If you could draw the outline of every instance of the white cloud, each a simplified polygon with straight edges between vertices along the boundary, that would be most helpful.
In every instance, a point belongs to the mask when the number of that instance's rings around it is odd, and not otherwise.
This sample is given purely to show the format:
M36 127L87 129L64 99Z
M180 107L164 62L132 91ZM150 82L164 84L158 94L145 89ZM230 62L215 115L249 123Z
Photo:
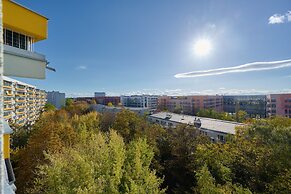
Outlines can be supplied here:
M81 65L79 66L77 66L76 69L79 70L86 70L87 68L87 66Z
M291 59L287 60L280 61L262 62L257 62L249 63L237 66L224 68L213 69L200 71L196 71L184 73L176 74L174 77L179 78L200 77L218 75L230 73L250 72L253 71L261 71L266 70L277 69L291 66Z
M286 14L286 15L288 22L291 22L291 11L288 11Z
M284 15L276 14L272 15L269 19L269 24L277 24L284 23L285 17Z
M281 14L275 14L269 17L269 24L280 24L288 22L291 22L291 11L287 11L287 13L283 15Z

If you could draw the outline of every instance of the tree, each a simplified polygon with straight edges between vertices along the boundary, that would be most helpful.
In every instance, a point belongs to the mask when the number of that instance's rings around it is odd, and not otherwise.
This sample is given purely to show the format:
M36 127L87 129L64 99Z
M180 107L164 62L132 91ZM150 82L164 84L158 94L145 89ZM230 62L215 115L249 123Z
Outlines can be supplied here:
M109 131L112 127L115 120L115 114L111 112L105 112L101 115L100 128L103 132L105 132Z
M69 98L66 98L65 106L66 104L66 106L70 106L73 105L73 99Z
M107 105L107 106L112 107L113 107L113 103L111 102L110 101Z
M228 141L224 144L211 144L199 145L195 153L196 170L201 168L206 164L217 184L224 185L234 184L235 185L239 185L256 193L276 193L281 190L285 193L290 193L291 191L290 182L287 181L290 174L288 170L291 169L290 159L291 161L291 148L290 144L291 136L291 119L285 118L273 118L275 119L255 120L243 127L239 127L235 135Z
M56 109L56 107L54 105L50 103L46 103L44 107L45 111L55 111Z
M64 109L59 111L51 112L52 111L43 113L40 119L33 127L33 129L26 146L22 148L12 152L13 163L15 166L16 184L18 192L22 193L26 193L26 189L31 187L33 179L35 176L34 172L37 166L43 164L47 161L44 155L44 152L57 153L61 151L64 146L72 145L77 142L76 133L70 124L68 114Z
M247 112L240 110L237 112L236 111L235 117L237 122L244 122L246 120L247 116Z
M165 176L164 184L169 187L168 188L169 193L183 193L192 192L192 187L195 187L196 181L194 172L193 161L193 155L199 144L209 143L208 137L199 135L199 131L192 126L184 125L180 125L176 128L168 129L167 134L160 140L158 145L160 152L159 158L158 160L161 165L161 174Z
M239 185L234 185L231 183L226 184L224 185L220 185L215 183L215 179L212 176L207 167L207 165L204 165L201 170L199 170L196 176L197 176L197 184L198 186L193 190L195 191L202 194L215 194L228 193L251 194L251 191L247 189L243 188Z
M152 151L145 141L141 139L134 141L127 147L120 136L115 131L110 131L108 136L104 134L83 131L79 142L75 148L71 148L65 149L62 153L52 154L47 154L49 163L39 167L38 176L34 182L35 186L30 192L35 193L111 193L164 193L164 190L160 189L161 179L157 178L154 171L149 168L153 155Z
M181 105L177 104L175 107L175 108L173 112L177 114L181 114L182 109Z

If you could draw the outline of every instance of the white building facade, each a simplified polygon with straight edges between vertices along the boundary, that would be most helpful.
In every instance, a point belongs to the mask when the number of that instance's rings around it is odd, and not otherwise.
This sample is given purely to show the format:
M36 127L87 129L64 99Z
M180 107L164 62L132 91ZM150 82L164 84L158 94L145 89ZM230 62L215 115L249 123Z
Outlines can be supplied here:
M153 110L157 108L158 100L158 96L150 95L134 95L130 96L121 96L120 101L121 99L121 104L126 107L146 108Z
M58 109L63 108L61 107L65 106L65 93L61 93L57 91L53 91L51 92L47 92L47 102L52 104Z

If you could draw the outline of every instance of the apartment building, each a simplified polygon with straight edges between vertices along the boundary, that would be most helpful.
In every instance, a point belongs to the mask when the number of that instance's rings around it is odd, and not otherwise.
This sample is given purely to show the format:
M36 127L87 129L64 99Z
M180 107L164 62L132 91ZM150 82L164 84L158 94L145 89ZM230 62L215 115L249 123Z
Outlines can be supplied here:
M180 112L186 114L192 115L196 114L199 110L204 109L212 109L216 111L221 112L223 109L223 97L219 95L199 95L195 96L160 96L158 99L158 110L167 110L171 112Z
M226 112L231 113L235 113L241 110L245 111L250 117L257 118L265 118L266 116L266 95L237 95L229 96L231 95L227 96L223 96L223 111Z
M34 43L38 42L47 38L47 29L48 19L45 17L33 11L10 0L4 0L0 2L3 16L0 20L3 25L3 54L4 63L3 68L3 74L6 76L23 77L27 78L44 79L48 63L46 59L45 55L34 52ZM11 120L21 125L30 120L34 121L45 102L46 98L45 92L27 84L9 79L3 80L3 88L4 92L3 99L3 103L4 109L3 116L6 121ZM5 171L1 175L1 185L0 187L4 189L4 193L15 193L14 175L10 161L10 134L13 132L5 120L1 120L1 124L4 128L3 143L3 161Z
M121 104L125 107L129 107L144 108L153 109L157 109L158 101L158 96L152 95L132 95L130 96L122 96L120 97L121 101Z
M58 109L59 109L64 106L65 106L65 101L66 101L65 97L65 93L61 93L57 91L50 91L52 92L47 92L47 102L52 104Z
M275 116L281 116L291 118L291 95L290 93L288 94L271 94L267 95L267 115L268 117Z
M33 124L38 118L40 114L43 109L46 102L46 94L44 90L37 89L36 87L4 76L4 84L3 88L4 92L4 119L10 123L14 123L20 125L29 124L27 123Z
M235 133L235 128L239 126L243 126L244 125L240 123L221 120L202 117L191 116L182 114L178 114L167 112L158 112L160 113L153 114L148 116L148 119L150 122L159 124L166 128L174 128L178 125L184 124L189 125L195 126L199 131L200 133L205 135L209 137L212 141L213 142L225 142L227 134L228 135L234 135Z

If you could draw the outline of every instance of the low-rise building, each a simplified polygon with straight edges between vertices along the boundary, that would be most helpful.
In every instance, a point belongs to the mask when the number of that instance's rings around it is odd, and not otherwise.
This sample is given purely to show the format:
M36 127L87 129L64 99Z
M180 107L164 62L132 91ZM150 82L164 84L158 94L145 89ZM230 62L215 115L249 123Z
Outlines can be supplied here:
M230 96L223 96L223 111L226 112L231 113L235 113L239 111L240 110L245 111L250 117L257 118L265 118L266 116L266 95L236 95Z
M180 112L184 114L193 115L195 115L199 110L204 109L212 109L216 111L221 112L223 109L223 97L219 95L198 95L196 96L160 96L158 99L158 110L162 111L165 110L172 112Z
M235 128L238 126L243 126L243 124L235 122L221 120L209 118L199 117L180 114L178 114L167 112L158 112L160 113L153 114L148 116L148 119L150 122L159 124L165 127L166 128L170 127L174 127L174 128L178 125L185 124L195 126L200 132L201 133L208 136L214 142L224 142L227 135L231 134L232 135L236 134L235 133Z
M59 109L64 106L65 106L65 101L66 101L65 97L65 93L61 93L57 91L50 91L52 92L47 92L47 102L52 104L58 109Z
M291 95L290 93L288 94L271 94L267 95L267 115L268 117L275 116L281 116L291 118Z

